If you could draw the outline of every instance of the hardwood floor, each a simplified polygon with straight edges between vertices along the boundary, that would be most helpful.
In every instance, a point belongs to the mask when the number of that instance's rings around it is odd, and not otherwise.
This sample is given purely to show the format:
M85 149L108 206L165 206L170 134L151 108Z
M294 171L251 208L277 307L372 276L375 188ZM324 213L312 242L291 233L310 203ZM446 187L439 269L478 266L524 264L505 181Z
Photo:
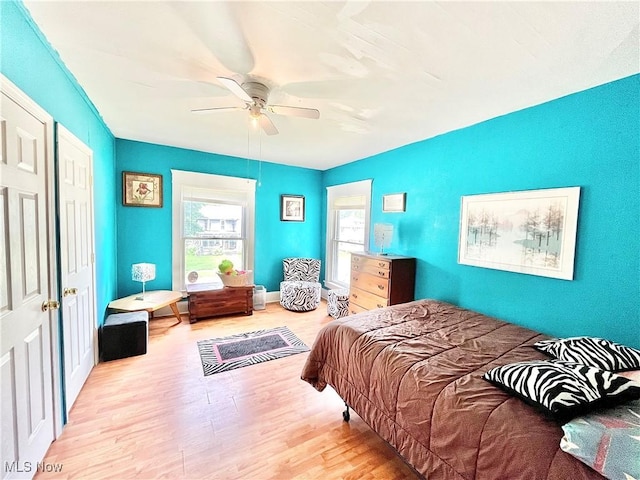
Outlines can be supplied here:
M286 325L310 347L322 326L330 321L324 301L315 312L292 313L273 303L249 316L237 316L205 320L190 325L185 315L180 325L169 327L176 320L171 318L151 320L148 354L99 364L92 371L71 412L69 421L60 438L51 445L44 462L50 468L63 468L59 473L38 473L35 478L146 479L157 478L182 479L415 479L417 475L353 411L349 424L342 420L343 402L329 386L321 394L299 378L307 353L204 377L196 344L198 340Z

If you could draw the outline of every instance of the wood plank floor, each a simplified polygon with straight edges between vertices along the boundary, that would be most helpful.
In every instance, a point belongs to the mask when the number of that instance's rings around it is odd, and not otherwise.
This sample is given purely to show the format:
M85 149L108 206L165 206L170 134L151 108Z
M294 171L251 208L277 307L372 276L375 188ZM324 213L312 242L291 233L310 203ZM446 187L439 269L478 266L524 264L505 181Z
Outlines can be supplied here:
M205 320L191 325L185 315L180 325L169 327L176 320L159 318L151 321L148 354L99 364L92 371L71 412L69 421L60 438L51 445L44 462L63 467L60 473L38 473L35 478L130 479L416 479L414 472L354 412L349 423L342 421L343 402L329 386L321 394L299 378L308 353L304 353L248 367L204 377L196 344L198 340L281 326L287 326L310 347L322 326L330 321L324 301L315 312L293 313L273 303L251 316L237 316Z

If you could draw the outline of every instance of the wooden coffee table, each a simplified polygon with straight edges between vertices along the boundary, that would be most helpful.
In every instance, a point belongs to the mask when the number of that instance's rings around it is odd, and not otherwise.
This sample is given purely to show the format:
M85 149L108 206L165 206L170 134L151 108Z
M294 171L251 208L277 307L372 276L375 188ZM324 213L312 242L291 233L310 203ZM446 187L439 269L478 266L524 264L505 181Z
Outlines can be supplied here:
M159 290L154 291L146 291L143 300L138 299L141 295L140 293L114 300L108 304L108 308L120 311L139 311L144 310L149 312L151 319L153 316L153 312L163 307L169 306L178 321L173 326L181 323L181 317L176 303L182 299L182 293L177 291Z

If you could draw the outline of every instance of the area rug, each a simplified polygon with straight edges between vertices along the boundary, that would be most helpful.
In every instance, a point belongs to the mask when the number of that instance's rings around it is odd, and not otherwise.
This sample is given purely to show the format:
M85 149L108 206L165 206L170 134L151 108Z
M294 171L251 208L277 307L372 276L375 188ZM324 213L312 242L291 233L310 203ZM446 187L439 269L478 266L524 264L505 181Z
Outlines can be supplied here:
M292 355L309 351L308 347L285 326L276 328L251 332L213 339L203 340L197 342L204 374L206 376L285 357Z

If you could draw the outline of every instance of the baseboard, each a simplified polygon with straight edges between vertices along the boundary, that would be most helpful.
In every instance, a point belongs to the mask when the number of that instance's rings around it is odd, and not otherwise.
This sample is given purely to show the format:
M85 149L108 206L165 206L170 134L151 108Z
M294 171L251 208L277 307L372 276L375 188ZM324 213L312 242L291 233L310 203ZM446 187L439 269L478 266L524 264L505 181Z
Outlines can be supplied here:
M266 302L269 303L276 303L280 301L280 292L278 291L275 291L271 292L266 292Z

